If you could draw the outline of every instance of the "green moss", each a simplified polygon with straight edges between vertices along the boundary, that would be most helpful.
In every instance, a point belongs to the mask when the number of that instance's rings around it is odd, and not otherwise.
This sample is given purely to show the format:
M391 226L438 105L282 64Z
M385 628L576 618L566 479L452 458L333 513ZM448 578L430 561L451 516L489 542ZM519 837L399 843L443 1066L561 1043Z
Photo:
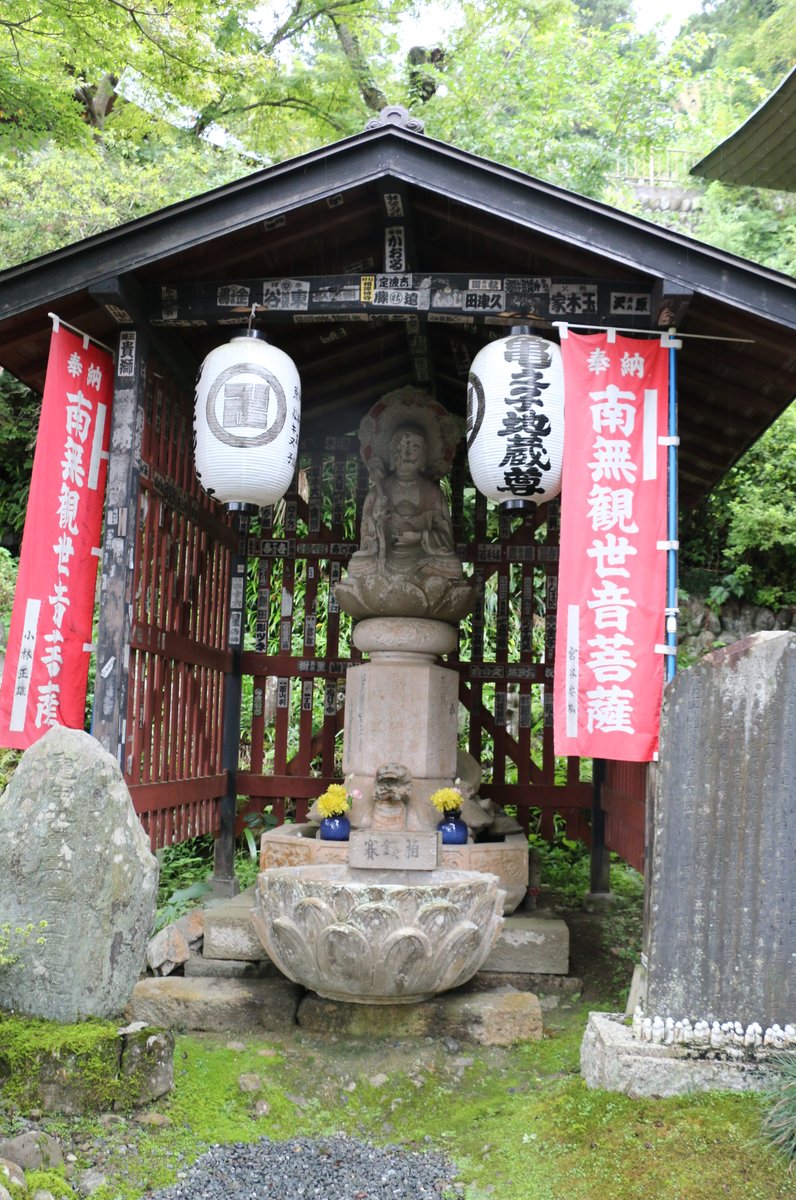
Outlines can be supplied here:
M38 1190L49 1191L56 1200L74 1200L75 1194L74 1190L66 1180L62 1172L55 1170L30 1170L25 1172L26 1184L24 1188L12 1185L9 1190L13 1200L30 1200Z
M61 1086L92 1111L130 1108L132 1100L131 1088L134 1082L122 1076L119 1070L121 1047L116 1024L109 1021L91 1020L75 1024L66 1024L0 1013L0 1079L6 1101L19 1109L43 1106L41 1089Z
M326 1135L340 1130L373 1142L442 1151L456 1163L466 1200L642 1200L654 1195L659 1200L784 1200L792 1195L792 1180L783 1161L759 1137L762 1101L754 1096L716 1093L663 1101L639 1100L586 1088L578 1074L578 1056L588 1005L578 1004L548 1014L555 1026L543 1040L507 1049L464 1046L451 1053L438 1043L326 1039L296 1032L265 1056L267 1041L251 1037L238 1052L210 1035L182 1036L176 1042L174 1091L150 1108L165 1124L159 1126L122 1119L110 1129L86 1122L72 1123L72 1136L79 1145L101 1137L108 1183L94 1194L96 1200L135 1200L168 1184L211 1144ZM257 1074L262 1082L258 1092L242 1092L239 1081L241 1074ZM268 1102L268 1116L256 1119L252 1111L257 1098Z

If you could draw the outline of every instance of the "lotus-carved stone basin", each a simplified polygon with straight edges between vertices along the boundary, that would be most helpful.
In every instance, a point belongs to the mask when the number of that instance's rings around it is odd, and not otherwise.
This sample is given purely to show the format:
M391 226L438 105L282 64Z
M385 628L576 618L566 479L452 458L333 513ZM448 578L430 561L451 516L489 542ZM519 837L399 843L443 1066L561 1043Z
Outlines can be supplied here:
M342 863L270 869L259 874L252 919L268 954L286 976L326 998L359 1003L414 1003L468 981L485 961L501 929L504 894L495 875L442 869L429 872L392 872L387 880L383 872L352 869Z

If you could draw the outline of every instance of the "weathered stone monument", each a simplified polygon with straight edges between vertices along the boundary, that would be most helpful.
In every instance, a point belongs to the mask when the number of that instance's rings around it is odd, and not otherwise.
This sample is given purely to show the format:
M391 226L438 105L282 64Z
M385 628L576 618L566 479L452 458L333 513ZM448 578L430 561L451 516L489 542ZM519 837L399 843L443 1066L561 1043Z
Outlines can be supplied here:
M665 1017L758 1023L764 1028L793 1020L796 1002L796 636L792 632L759 633L709 655L676 677L666 694L659 768L649 810L649 888L647 933L647 992L643 1011Z
M35 933L20 945L16 962L0 969L0 1008L68 1023L88 1016L109 1017L121 1013L143 968L156 905L158 869L116 761L89 734L56 726L26 751L7 789L0 798L0 916L14 927L34 926Z

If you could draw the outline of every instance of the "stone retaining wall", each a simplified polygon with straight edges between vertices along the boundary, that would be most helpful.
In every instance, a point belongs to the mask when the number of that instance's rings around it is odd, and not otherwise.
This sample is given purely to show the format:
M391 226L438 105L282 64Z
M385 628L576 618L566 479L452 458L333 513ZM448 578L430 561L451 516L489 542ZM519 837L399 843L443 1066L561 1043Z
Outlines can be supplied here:
M734 601L727 602L718 613L708 607L704 598L692 596L685 600L681 600L680 627L678 646L682 664L687 665L720 646L731 644L755 632L786 630L796 631L796 606L788 606L777 610Z

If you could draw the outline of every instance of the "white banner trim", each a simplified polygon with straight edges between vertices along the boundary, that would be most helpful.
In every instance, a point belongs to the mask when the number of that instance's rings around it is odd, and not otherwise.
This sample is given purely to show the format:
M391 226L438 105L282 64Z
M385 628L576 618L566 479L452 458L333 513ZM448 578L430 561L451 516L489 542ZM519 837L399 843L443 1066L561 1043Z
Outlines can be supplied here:
M42 600L35 598L28 598L26 603L24 621L20 644L9 727L9 732L24 732L32 673L33 659L27 660L23 656L27 638L32 635L33 644L35 648L38 623ZM22 667L27 667L27 679L21 676Z

